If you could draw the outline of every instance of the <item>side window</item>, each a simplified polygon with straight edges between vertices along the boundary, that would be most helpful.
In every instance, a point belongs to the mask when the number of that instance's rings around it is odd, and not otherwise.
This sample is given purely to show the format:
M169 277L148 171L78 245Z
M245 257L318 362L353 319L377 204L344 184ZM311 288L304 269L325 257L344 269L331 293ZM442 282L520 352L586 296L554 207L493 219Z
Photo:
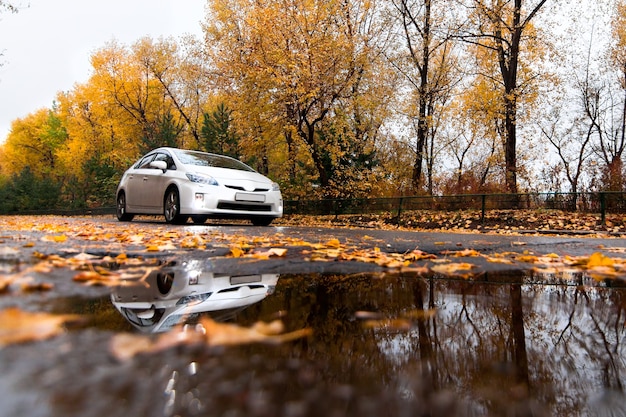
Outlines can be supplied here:
M167 164L167 168L171 170L175 170L176 168L173 158L168 154L164 153L158 153L155 159L153 160L158 161L165 161Z
M149 168L148 166L150 162L154 159L155 154L149 154L143 158L136 164L135 169L140 169Z

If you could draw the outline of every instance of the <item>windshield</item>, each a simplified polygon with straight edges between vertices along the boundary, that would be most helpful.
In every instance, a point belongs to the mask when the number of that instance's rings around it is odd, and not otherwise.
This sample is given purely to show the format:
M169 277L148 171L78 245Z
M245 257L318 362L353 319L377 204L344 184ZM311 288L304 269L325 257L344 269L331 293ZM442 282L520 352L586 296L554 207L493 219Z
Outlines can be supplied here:
M219 155L205 153L201 152L181 150L176 150L175 153L182 164L189 165L223 168L239 170L251 172L255 172L252 168L237 160L232 158Z

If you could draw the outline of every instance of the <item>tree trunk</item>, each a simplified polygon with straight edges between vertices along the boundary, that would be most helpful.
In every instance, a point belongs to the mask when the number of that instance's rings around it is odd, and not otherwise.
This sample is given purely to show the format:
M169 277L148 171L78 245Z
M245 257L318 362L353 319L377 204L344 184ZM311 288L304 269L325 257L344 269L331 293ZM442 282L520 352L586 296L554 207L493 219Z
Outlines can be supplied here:
M298 133L302 138L309 146L311 151L311 155L315 166L318 172L319 177L320 185L325 190L329 184L329 177L325 167L317 144L315 138L315 124L311 123L305 122L306 129L299 128Z
M424 3L425 10L424 10L422 34L423 38L422 42L422 62L418 67L420 75L418 125L416 149L416 156L413 171L413 177L412 179L414 192L418 193L421 188L423 180L422 179L424 158L425 146L426 145L430 126L428 110L429 90L429 60L431 51L430 48L430 30L431 8L431 0L425 0Z
M517 131L516 126L517 104L516 99L512 96L516 93L507 93L507 98L505 98L505 135L506 133L504 148L505 146L505 185L507 193L515 194L518 192L517 185L517 169L516 146L516 136Z

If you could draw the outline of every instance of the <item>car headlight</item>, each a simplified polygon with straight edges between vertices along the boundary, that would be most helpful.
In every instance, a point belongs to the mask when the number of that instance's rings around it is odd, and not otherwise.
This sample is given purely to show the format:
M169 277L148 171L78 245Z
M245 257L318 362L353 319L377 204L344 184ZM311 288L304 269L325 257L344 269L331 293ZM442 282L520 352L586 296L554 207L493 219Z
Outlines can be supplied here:
M219 184L218 183L215 178L212 177L208 175L196 173L186 173L187 178L191 181L197 183L212 185L216 186Z
M274 182L272 184L272 191L280 191L280 187L278 183Z

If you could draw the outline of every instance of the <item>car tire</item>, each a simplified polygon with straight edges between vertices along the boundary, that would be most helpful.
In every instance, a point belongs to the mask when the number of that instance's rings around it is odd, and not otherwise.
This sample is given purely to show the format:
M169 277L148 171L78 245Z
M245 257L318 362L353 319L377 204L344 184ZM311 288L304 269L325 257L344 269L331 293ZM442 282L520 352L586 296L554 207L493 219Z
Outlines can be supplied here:
M163 295L167 295L170 291L173 285L174 281L174 273L165 272L167 273L159 273L156 278L158 290Z
M203 224L207 221L208 217L203 215L192 215L191 218L194 224L198 225L202 225Z
M164 215L166 223L175 224L183 224L187 221L187 217L180 214L180 199L178 190L173 187L167 190L164 197Z
M259 216L260 217L255 217L251 218L251 221L254 226L269 226L272 222L274 219L273 217Z
M127 213L126 208L126 198L124 192L120 192L117 197L116 202L116 213L118 221L127 222L132 221L134 215Z

